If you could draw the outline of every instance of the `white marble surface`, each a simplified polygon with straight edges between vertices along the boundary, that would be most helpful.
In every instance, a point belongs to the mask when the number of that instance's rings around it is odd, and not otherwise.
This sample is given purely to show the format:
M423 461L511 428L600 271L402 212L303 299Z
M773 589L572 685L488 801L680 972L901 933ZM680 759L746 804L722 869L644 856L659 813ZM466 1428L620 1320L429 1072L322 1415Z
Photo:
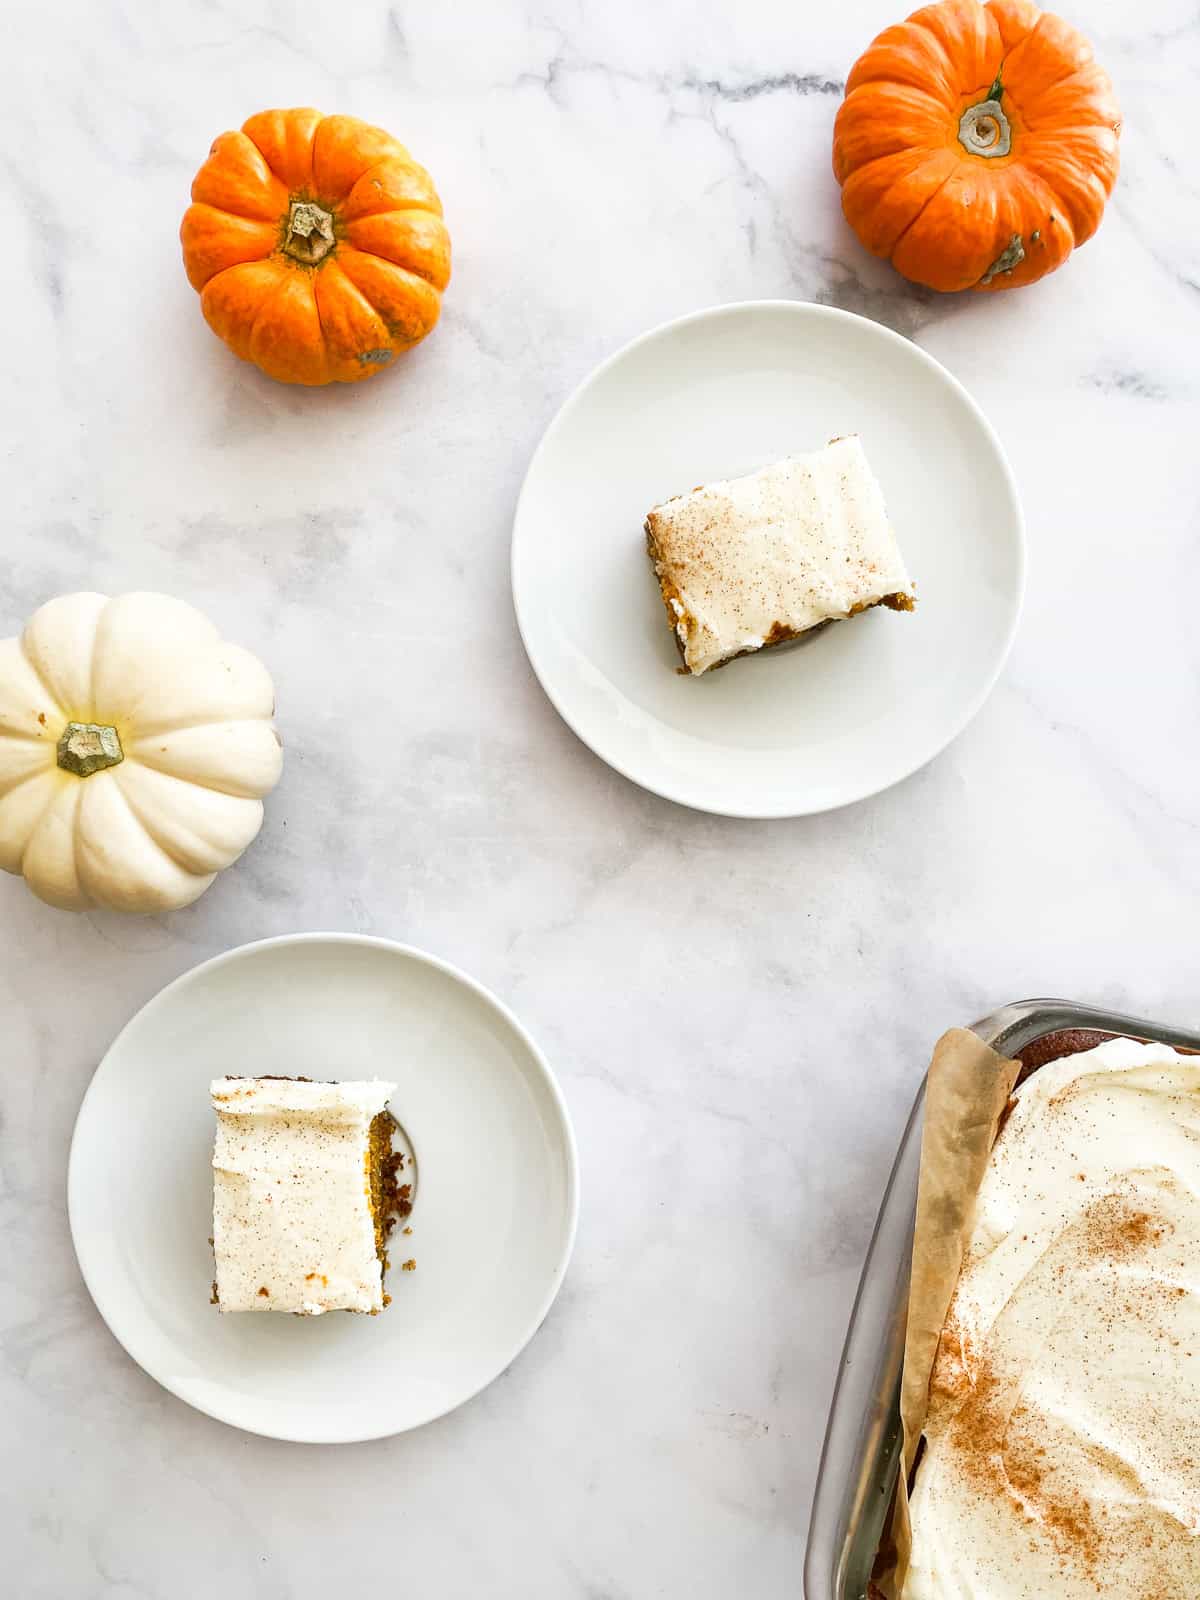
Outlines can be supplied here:
M1007 999L1048 990L1196 1023L1200 668L1197 639L1200 250L1192 118L1200 29L1186 0L1114 0L1068 10L1089 24L1125 105L1124 174L1102 231L1057 277L1012 296L940 299L911 289L861 252L842 224L829 165L830 127L848 63L901 8L888 1L540 5L49 4L12 16L4 114L1 634L49 595L74 588L165 588L202 606L273 667L289 760L259 843L193 910L148 922L50 912L13 879L0 881L0 1525L9 1593L22 1600L307 1599L384 1582L421 1600L795 1597L820 1438L846 1316L888 1164L933 1037ZM1027 504L1032 576L1023 627L1005 678L972 728L928 769L879 799L815 820L749 825L690 814L639 792L601 767L558 721L527 670L508 602L507 544L514 497L534 442L565 394L602 355L657 321L710 302L765 296L812 298L868 313L913 336L970 387L1005 439ZM72 1120L92 1069L111 1036L165 981L227 945L304 927L362 929L412 940L468 968L515 1006L557 1064L581 1137L585 1206L574 1267L550 1322L506 1377L465 1410L417 1434L359 1448L303 1448L248 1438L190 1411L147 1380L111 1339L80 1283L66 1227L63 1178ZM385 123L435 171L456 241L456 272L440 331L398 371L355 391L289 392L238 363L209 335L179 264L176 231L191 175L215 133L265 105L309 102Z

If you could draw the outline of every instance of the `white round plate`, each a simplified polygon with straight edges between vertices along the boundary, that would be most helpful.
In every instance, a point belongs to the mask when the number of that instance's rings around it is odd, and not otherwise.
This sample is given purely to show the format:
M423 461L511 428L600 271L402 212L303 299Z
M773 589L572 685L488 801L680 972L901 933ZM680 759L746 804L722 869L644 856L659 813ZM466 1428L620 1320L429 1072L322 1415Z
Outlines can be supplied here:
M352 935L307 934L246 945L199 966L159 993L125 1027L99 1066L81 1105L71 1149L68 1188L69 1222L84 1280L109 1328L137 1363L175 1395L215 1418L255 1433L304 1442L346 1442L390 1435L430 1421L469 1399L502 1372L536 1331L559 1289L573 1243L577 1212L577 1161L567 1110L546 1062L514 1017L480 985L430 955L391 942ZM209 1303L213 1268L210 1080L225 1073L343 1079L385 1078L398 1083L390 1104L415 1150L417 1178L411 1237L393 1234L387 1287L393 1303L378 1317L334 1312L314 1319L268 1313L223 1315Z
M629 344L597 369L561 408L533 457L516 511L511 559L515 606L528 657L549 698L575 733L618 772L668 799L715 813L758 818L813 813L861 799L904 778L939 753L979 709L1004 663L1015 631L1025 577L1022 521L1013 477L992 428L960 384L916 345L872 321L835 309L788 300L717 307L667 324ZM876 473L919 597L916 613L901 616L881 609L824 630L798 648L764 652L697 679L683 677L645 549L643 522L652 505L704 482L736 476L856 432Z

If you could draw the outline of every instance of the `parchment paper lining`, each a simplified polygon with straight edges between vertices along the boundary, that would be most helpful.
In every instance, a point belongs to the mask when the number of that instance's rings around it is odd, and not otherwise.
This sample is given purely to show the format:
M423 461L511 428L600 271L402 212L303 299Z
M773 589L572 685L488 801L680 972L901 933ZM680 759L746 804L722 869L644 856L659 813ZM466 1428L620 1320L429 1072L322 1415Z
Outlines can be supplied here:
M1000 1123L1020 1071L1019 1062L1001 1057L967 1029L947 1031L935 1047L928 1074L901 1394L902 1459L894 1498L883 1535L873 1583L885 1600L899 1600L912 1551L907 1488L925 1420L929 1385L940 1337L973 1227L978 1194Z

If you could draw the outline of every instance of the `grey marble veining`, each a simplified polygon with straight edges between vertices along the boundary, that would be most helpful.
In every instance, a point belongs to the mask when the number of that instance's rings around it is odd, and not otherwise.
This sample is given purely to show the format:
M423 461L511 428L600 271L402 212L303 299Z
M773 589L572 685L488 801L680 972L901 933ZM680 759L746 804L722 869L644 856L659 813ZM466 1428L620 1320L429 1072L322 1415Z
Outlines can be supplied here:
M1100 234L1055 277L1013 296L943 298L909 287L861 251L843 225L829 166L830 129L849 62L904 6L869 0L806 8L774 3L343 5L246 0L238 5L41 4L12 16L3 129L3 635L55 592L160 587L197 603L272 667L289 758L259 841L193 910L149 922L51 913L8 877L0 883L0 1535L18 1600L308 1600L385 1581L421 1600L795 1597L823 1422L849 1304L889 1162L931 1043L942 1029L1028 992L1054 992L1196 1023L1198 994L1200 458L1198 167L1186 139L1200 59L1200 22L1184 0L1063 7L1090 30L1124 104L1123 177ZM1032 573L1024 622L1009 668L977 722L933 765L886 795L824 818L754 825L694 815L641 793L600 765L560 723L530 676L506 587L510 515L529 453L558 404L601 356L659 320L718 300L812 298L868 314L918 340L975 393L1008 447L1027 509ZM558 1068L581 1139L585 1204L574 1268L543 1332L503 1379L466 1409L414 1435L354 1448L305 1448L246 1437L192 1412L154 1386L112 1341L80 1283L67 1233L63 1182L70 1129L91 1070L114 1033L165 981L230 944L299 928L361 929L412 940L468 968L518 1010ZM441 329L397 371L356 390L287 391L239 363L210 336L179 264L176 232L191 176L215 134L263 106L303 102L361 115L393 129L436 174L454 238L455 272ZM386 715L401 732L381 755L371 729Z

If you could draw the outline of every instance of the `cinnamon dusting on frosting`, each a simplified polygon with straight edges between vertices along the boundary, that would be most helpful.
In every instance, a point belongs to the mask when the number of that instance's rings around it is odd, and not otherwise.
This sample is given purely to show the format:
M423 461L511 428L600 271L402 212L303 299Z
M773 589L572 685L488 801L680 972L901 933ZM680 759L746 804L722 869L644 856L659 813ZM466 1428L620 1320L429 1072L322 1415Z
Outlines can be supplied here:
M1040 1068L1018 1091L981 1188L974 1229L934 1365L924 1445L912 1492L913 1551L903 1600L1194 1600L1200 1593L1200 1062L1159 1046L1119 1040Z
M397 1217L411 1212L411 1188L397 1182L402 1159L390 1150L395 1123L384 1106L395 1085L382 1082L315 1083L301 1078L264 1077L257 1079L218 1079L210 1086L217 1124L213 1153L215 1300L221 1311L284 1311L312 1317L334 1309L371 1312L381 1309L386 1238Z
M745 477L709 484L653 507L645 522L647 546L686 672L697 676L738 656L798 637L827 621L847 618L878 604L902 611L913 609L913 586L886 515L882 494L857 437L846 437L810 454L789 457Z

